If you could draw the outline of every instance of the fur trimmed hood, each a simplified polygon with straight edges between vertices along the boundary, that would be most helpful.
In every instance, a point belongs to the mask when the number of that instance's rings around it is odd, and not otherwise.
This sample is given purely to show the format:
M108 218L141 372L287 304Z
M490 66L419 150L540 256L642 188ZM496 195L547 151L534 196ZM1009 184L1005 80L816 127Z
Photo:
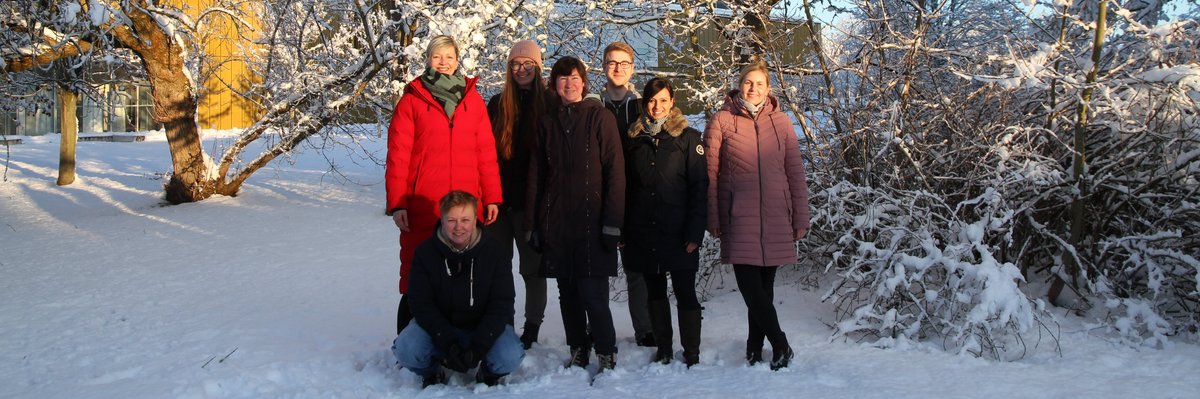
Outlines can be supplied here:
M666 131L671 137L679 137L682 133L689 125L687 119L683 116L681 111L676 107L671 110L662 129ZM630 128L627 134L631 138L636 137L641 134L646 130L646 126L650 117L646 114L642 114L634 124Z

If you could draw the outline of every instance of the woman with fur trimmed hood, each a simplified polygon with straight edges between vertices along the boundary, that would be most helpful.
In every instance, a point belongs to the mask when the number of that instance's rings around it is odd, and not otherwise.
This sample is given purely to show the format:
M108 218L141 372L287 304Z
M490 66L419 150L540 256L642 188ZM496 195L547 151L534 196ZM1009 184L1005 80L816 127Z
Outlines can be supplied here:
M648 302L654 339L658 349L653 361L668 364L673 357L671 311L666 289L668 273L678 302L680 340L683 347L683 360L689 367L699 362L701 310L695 291L695 278L699 262L699 247L703 241L706 224L708 179L704 147L699 131L690 127L679 109L674 106L674 93L670 82L664 78L654 78L645 84L643 91L644 110L623 139L626 165L626 216L622 252L625 269L644 274L648 290Z

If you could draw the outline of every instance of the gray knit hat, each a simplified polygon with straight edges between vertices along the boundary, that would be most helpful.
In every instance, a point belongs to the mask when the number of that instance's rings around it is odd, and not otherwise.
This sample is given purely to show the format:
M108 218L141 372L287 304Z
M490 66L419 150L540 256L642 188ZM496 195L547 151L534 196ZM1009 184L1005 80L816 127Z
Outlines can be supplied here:
M508 59L509 63L518 58L527 58L535 62L539 70L544 68L542 61L542 53L540 48L533 40L522 40L515 43L511 48Z

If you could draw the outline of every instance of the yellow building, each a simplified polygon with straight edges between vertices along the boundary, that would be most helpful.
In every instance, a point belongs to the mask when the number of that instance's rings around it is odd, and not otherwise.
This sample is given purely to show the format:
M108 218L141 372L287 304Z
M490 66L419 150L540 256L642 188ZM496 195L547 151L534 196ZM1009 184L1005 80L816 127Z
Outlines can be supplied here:
M206 57L199 75L203 80L199 85L198 123L202 129L231 129L247 127L256 121L261 112L260 108L239 94L250 90L256 80L242 58L247 50L240 47L251 45L241 37L251 37L257 32L243 32L240 36L233 22L225 13L209 13L205 18L203 29L197 36L204 48ZM152 131L162 128L153 118L150 88L144 81L130 81L117 84L106 84L96 87L95 97L81 96L76 112L80 133ZM10 112L0 115L0 135L39 135L61 132L57 100L51 109L36 113ZM203 10L212 4L212 0L167 0L181 7L187 15L197 18ZM37 95L53 97L54 93L48 90Z

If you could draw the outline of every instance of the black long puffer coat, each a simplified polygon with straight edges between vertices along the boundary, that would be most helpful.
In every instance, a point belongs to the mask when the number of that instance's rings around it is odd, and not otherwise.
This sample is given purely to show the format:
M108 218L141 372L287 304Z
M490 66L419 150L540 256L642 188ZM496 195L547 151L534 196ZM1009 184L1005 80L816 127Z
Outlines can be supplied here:
M534 247L541 249L544 276L552 278L595 277L615 276L617 271L617 250L604 242L602 235L607 227L610 234L619 235L624 218L625 171L623 155L614 117L597 99L587 98L579 102L559 106L541 118L529 167L525 228L533 234Z
M643 116L631 128L625 140L627 182L626 199L626 217L623 238L625 244L621 251L624 268L635 272L660 274L665 272L698 269L699 251L686 253L686 242L702 244L707 220L707 195L708 183L707 168L701 136L697 130L689 127L686 119L676 107L671 111L661 131L653 136L645 132L647 119Z

